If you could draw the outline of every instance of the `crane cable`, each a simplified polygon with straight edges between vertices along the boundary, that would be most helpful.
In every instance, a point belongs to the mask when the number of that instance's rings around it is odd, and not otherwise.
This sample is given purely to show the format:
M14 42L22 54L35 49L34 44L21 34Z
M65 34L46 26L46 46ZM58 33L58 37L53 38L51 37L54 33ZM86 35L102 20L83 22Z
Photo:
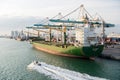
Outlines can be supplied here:
M79 9L81 7L79 7L77 8L64 16L61 18L59 19L62 19L73 13Z

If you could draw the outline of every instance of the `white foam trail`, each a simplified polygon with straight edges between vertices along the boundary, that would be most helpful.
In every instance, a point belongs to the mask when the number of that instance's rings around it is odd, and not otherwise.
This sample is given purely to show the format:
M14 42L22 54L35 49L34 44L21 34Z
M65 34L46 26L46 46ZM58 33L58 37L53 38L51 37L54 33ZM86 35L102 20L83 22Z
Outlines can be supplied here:
M91 76L90 75L77 72L66 69L65 69L51 65L45 64L47 63L40 62L41 66L40 66L37 64L32 63L29 65L28 66L29 69L32 69L37 71L41 73L46 75L47 76L51 77L52 79L63 80L108 80L104 78L95 77Z

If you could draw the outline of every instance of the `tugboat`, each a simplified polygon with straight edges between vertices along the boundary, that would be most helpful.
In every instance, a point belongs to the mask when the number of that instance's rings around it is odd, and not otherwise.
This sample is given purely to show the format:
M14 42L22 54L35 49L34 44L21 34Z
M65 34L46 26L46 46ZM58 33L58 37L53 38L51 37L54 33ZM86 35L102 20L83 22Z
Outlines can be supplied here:
M59 19L49 19L50 22L55 23L60 23L59 25L57 24L39 24L35 24L33 25L38 27L31 27L31 29L38 31L38 38L40 38L40 32L43 32L47 34L48 35L44 35L44 40L33 41L33 47L40 50L44 51L48 53L54 54L62 56L73 57L80 57L89 58L93 57L98 56L102 53L104 46L103 42L99 42L99 39L103 37L97 35L99 34L95 33L95 28L98 27L111 27L115 25L113 24L109 24L104 22L102 18L102 20L93 20L93 19L89 13L86 10L82 4L80 7L76 9ZM79 8L82 14L82 19L80 20L69 20L71 19L64 20L62 19L69 15L78 10ZM59 31L60 33L57 34L57 38L54 34L58 32L55 31ZM42 27L46 28L46 30L41 29ZM67 33L70 31L71 31L71 33ZM27 28L29 28L28 26ZM61 33L61 36L60 34Z

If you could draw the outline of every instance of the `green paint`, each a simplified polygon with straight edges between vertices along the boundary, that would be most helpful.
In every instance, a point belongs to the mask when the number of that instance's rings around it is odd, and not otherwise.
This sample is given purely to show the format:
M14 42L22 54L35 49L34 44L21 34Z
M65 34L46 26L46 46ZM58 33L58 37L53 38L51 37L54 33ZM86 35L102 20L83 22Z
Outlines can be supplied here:
M64 50L63 53L68 54L76 55L79 56L83 56L81 52L81 47L70 46Z
M33 42L34 45L37 45L41 47L46 49L55 51L66 54L70 54L80 56L90 57L99 56L103 50L103 47L105 46L101 45L94 46L86 47L81 47L69 46L66 48L59 47L52 45L48 45L39 43Z
M83 47L83 49L84 55L89 57L90 56L94 56L92 57L97 56L98 56L102 53L104 46L102 45L96 45L98 46L92 45L94 46L87 47Z

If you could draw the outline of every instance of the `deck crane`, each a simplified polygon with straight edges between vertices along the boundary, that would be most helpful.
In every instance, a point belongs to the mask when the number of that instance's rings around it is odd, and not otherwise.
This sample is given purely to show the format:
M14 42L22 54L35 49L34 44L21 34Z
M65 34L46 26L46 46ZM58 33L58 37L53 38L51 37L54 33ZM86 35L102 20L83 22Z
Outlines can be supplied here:
M59 19L50 19L49 21L53 22L66 23L71 23L79 25L80 24L87 24L85 23L92 25L92 27L97 27L95 26L100 27L101 25L102 29L102 36L104 41L105 31L105 27L108 27L106 28L110 27L114 27L115 25L110 23L106 23L102 18L103 17L99 16L100 18L100 20L94 20L94 19L88 12L84 7L82 4L80 7L76 9L64 16L63 17L63 18ZM80 9L81 12L80 17L81 15L81 20L73 20L67 19L69 20L64 20L62 19L68 16L77 11L78 10Z

